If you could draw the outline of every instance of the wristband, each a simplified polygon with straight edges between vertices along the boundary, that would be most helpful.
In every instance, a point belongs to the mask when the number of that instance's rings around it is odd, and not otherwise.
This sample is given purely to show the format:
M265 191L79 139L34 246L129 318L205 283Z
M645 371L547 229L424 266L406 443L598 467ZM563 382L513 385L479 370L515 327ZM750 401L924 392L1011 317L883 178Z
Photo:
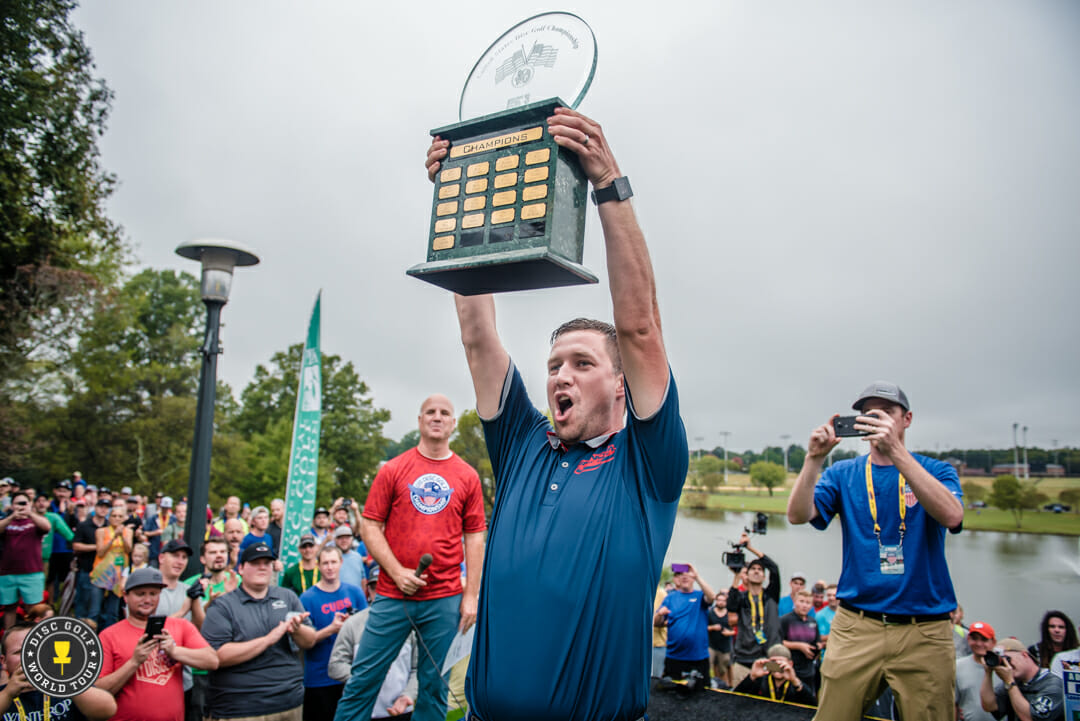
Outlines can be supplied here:
M634 195L629 182L628 177L624 176L615 179L610 186L592 191L592 198L595 205L599 205L612 200L625 201Z

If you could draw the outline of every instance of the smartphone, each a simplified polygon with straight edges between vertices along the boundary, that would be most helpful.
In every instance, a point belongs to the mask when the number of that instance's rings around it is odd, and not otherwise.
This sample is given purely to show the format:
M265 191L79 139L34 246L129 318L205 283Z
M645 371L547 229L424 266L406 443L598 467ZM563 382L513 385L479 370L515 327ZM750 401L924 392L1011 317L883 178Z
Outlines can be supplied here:
M164 629L166 616L162 615L149 616L146 625L146 631L145 636L148 638L161 634Z
M672 572L676 574L681 573L688 573L690 569L688 564L674 563L671 566Z
M832 419L832 424L837 437L856 437L870 435L869 432L857 430L854 427L857 416L839 416Z
M779 663L775 661L769 660L765 663L767 670L771 673L779 672L783 670L783 666Z

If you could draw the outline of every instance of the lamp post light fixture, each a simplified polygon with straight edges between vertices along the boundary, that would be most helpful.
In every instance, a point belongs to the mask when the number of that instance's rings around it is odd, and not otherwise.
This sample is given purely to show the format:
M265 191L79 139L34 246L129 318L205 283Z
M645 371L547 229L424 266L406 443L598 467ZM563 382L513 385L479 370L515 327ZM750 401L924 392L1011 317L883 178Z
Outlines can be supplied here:
M1030 480L1028 458L1028 453L1027 434L1028 428L1026 425L1022 427L1023 455L1024 479L1025 481Z
M202 359L188 491L188 514L185 529L185 540L192 549L199 548L205 535L207 519L205 510L208 504L209 482L216 386L217 355L221 352L218 340L221 310L228 301L234 267L256 265L260 260L251 249L237 242L219 239L201 239L182 243L174 250L179 256L200 262L202 267L201 296L207 308L207 319L204 342L199 350ZM187 569L188 574L203 571L197 555L193 554Z
M780 438L783 444L784 467L785 473L785 479L788 472L788 446L787 441L792 437L788 434L780 435Z

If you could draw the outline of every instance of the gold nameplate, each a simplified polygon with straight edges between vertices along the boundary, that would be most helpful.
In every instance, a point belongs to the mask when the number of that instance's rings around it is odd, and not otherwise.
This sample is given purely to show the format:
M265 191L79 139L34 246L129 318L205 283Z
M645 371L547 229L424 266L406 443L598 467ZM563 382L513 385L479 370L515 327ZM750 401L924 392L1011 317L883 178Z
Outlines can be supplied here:
M497 193L494 194L492 198L493 202L493 206L500 206L513 204L516 200L516 190L510 190Z
M458 181L461 177L461 169L459 166L454 168L450 168L442 171L440 175L440 181L443 182Z
M436 233L442 233L455 230L456 226L456 218L449 218L436 221L434 229Z
M546 185L536 185L524 188L522 192L522 201L530 201L546 198L548 189Z
M525 206L521 209L521 219L526 220L544 217L546 213L546 203L539 203L536 204Z
M499 136L465 143L452 147L450 151L450 158L456 158L538 140L543 136L542 126L528 129Z
M484 213L476 213L478 214L467 215L462 218L462 228L465 229L479 227L483 225L484 219Z
M479 210L484 208L486 204L486 198L482 195L477 197L472 197L465 199L463 206L465 212Z
M450 201L437 204L436 215L438 216L451 215L457 213L458 201Z
M475 177L485 175L489 172L490 164L489 162L483 162L474 164L468 166L467 171L468 177Z
M459 184L454 184L452 185L446 185L439 188L439 198L443 199L455 197L459 194L460 186Z
M498 172L518 168L520 155L515 154L514 155L510 155L499 158L496 162L496 171Z
M447 236L438 236L433 239L432 246L433 250L438 251L452 248L454 246L455 238L452 234Z
M465 192L469 194L482 192L486 191L488 183L487 179L478 179L467 182L465 189Z
M497 175L494 180L494 184L495 188L503 188L512 186L517 184L517 172L512 172L501 175Z
M546 148L542 149L536 150L527 153L525 157L525 163L528 165L532 165L540 163L544 163L548 161L550 157L550 148Z
M491 218L491 222L494 224L504 223L513 221L515 216L515 210L512 208L495 211L493 212Z
M524 182L528 183L540 181L547 179L549 174L549 169L546 167L541 167L539 168L533 168L525 171L524 178Z

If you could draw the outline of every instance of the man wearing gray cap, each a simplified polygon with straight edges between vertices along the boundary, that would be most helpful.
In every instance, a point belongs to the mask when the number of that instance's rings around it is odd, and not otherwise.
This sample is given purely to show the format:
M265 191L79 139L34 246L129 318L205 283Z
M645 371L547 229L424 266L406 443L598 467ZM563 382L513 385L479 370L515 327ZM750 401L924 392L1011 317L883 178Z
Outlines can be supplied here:
M887 686L892 688L905 721L954 717L955 658L949 614L957 605L944 553L945 531L960 532L964 513L956 470L946 463L907 451L904 433L913 420L907 395L894 383L879 381L866 388L852 405L858 414L853 427L869 445L869 454L836 463L821 473L825 458L839 442L833 419L812 431L805 461L789 497L787 516L792 524L809 523L823 531L835 515L841 518L843 549L842 569L837 592L840 608L832 622L827 653L821 672L818 719L857 719Z
M165 585L161 573L156 569L147 567L135 570L128 576L124 588L129 617L111 625L101 633L102 655L102 671L95 685L115 695L117 703L117 713L112 717L114 721L181 721L184 717L184 694L181 670L183 666L212 670L218 667L218 655L206 642L192 623L181 618L166 617L156 635L148 636L148 622L156 611L161 591Z

